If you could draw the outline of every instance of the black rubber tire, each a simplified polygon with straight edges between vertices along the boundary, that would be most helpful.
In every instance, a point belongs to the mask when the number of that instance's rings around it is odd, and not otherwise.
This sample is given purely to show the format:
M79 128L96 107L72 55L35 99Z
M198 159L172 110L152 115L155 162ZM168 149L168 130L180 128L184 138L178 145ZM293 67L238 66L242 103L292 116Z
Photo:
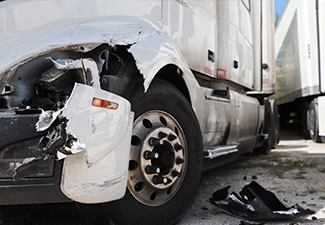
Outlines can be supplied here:
M318 120L318 109L316 100L312 100L310 103L309 108L307 115L308 131L312 140L317 143L321 143L322 142L321 137L317 134L319 133Z
M261 154L268 155L273 147L275 142L275 126L274 121L273 121L275 116L273 114L270 101L268 99L264 99L265 110L264 119L264 127L263 132L264 134L268 134L268 139L267 139L264 141L262 146L253 150L255 154Z
M148 91L144 94L142 82L136 86L129 99L131 103L133 112L135 112L135 120L140 116L145 113L152 110L159 110L167 113L173 116L180 125L184 132L187 144L188 160L186 173L180 187L173 197L163 204L156 206L149 206L141 203L127 190L125 195L122 199L112 202L94 205L80 205L84 213L94 224L107 224L109 218L117 225L126 225L139 224L143 225L150 224L165 225L177 223L185 214L189 208L195 197L199 186L202 169L203 156L201 131L195 115L189 103L182 93L172 85L162 80L156 79L151 85Z
M300 102L301 121L302 134L304 139L311 139L310 134L308 127L309 127L308 122L308 113L310 105L310 101L307 100L305 101Z

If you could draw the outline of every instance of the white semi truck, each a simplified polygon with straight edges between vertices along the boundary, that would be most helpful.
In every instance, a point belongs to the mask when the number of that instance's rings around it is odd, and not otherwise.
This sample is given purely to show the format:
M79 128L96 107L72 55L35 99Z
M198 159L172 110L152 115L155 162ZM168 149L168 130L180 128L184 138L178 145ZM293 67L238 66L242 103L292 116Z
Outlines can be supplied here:
M106 224L111 219L116 224L174 224L180 220L190 206L196 194L202 171L236 160L239 155L252 150L267 154L278 140L277 108L275 102L265 98L274 93L275 80L274 76L273 17L273 0L254 1L250 0L152 0L148 1L72 0L5 0L0 3L0 205L75 201L87 216L96 224Z
M325 24L324 19L325 5L325 1L321 0L310 1L306 0L288 0L276 26L275 37L276 78L276 93L272 98L276 99L279 106L279 110L281 121L283 125L298 117L301 120L303 136L306 138L311 138L316 142L321 142L325 134L325 122L324 118L325 108L325 98L323 95L325 91L325 73L324 69L325 61L325 57L323 53L325 52Z

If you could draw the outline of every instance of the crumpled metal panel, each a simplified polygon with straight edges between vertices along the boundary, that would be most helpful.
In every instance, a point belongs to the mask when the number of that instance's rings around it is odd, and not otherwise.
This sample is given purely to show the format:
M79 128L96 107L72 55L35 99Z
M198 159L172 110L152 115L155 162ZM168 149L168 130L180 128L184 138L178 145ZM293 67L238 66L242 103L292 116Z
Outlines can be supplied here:
M86 156L88 167L96 163L113 151L121 142L125 136L129 128L129 119L131 112L131 105L127 100L121 97L103 90L89 86L76 83L72 94L62 111L62 117L68 119L66 131L76 137L80 143L85 143L87 155ZM118 103L118 108L115 110L106 109L97 107L91 105L93 97L94 97Z
M57 69L61 70L65 70L82 69L84 78L84 82L87 84L97 88L100 88L100 82L99 73L96 62L93 59L89 58L83 58L76 60L67 59L63 59L53 60L50 56L48 59L52 62ZM86 71L90 71L92 80L88 81Z
M182 70L182 76L186 83L190 92L192 106L201 124L201 129L204 119L204 96L194 76L186 63L177 47L170 38L161 33L161 15L156 12L160 12L160 1L151 2L141 1L129 2L135 6L129 11L112 1L95 0L91 1L85 1L82 3L90 6L86 9L95 9L91 15L86 14L82 11L75 10L75 6L76 0L65 3L64 9L60 8L61 0L43 1L37 1L18 1L2 4L0 8L0 31L4 31L0 38L0 80L11 80L17 68L33 59L54 51L67 50L82 52L87 52L102 44L106 43L113 47L117 45L125 45L132 46L128 49L135 59L138 68L144 79L144 89L147 90L151 82L158 71L165 66L169 64L177 65ZM25 11L35 11L35 18L24 18L25 14L14 13L15 23L10 24L7 19L12 11L18 12L23 9ZM42 4L42 9L43 21L37 20L38 12L34 6ZM20 26L25 21L34 19L32 23L22 29ZM62 11L71 11L68 13L58 13ZM142 9L137 11L136 8Z
M123 197L126 190L128 165L129 161L129 153L131 141L131 136L133 121L133 112L130 116L124 120L128 122L127 132L117 146L105 157L104 157L98 162L90 167L89 166L84 159L88 153L84 152L74 155L70 155L65 160L62 175L61 190L66 196L75 201L83 203L99 203L111 201L119 199Z

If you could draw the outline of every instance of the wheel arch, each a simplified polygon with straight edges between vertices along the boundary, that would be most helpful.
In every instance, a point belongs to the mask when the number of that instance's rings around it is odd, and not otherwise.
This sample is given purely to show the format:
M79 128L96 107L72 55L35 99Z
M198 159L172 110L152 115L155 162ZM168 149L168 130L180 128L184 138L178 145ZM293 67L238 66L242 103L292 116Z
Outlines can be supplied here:
M192 106L190 94L186 83L182 76L183 72L181 70L178 66L172 64L168 64L159 70L155 77L156 78L158 78L164 80L173 85L183 93L183 94Z

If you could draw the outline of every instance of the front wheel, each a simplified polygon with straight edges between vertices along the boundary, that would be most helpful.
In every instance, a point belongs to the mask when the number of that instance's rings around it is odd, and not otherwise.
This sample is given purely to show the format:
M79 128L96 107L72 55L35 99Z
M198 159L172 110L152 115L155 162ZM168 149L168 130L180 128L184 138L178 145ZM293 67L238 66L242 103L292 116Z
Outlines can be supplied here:
M108 212L109 216L114 223L118 225L129 224L160 224L164 225L177 223L183 216L189 208L196 195L200 180L203 157L202 150L202 138L198 122L194 113L189 103L182 93L172 85L162 80L157 79L151 85L149 89L145 94L143 91L142 84L138 85L132 93L130 99L132 110L135 114L135 120L133 126L127 186L127 191L123 199L116 201L97 205L94 209L98 212ZM105 223L98 216L92 220L99 224Z

